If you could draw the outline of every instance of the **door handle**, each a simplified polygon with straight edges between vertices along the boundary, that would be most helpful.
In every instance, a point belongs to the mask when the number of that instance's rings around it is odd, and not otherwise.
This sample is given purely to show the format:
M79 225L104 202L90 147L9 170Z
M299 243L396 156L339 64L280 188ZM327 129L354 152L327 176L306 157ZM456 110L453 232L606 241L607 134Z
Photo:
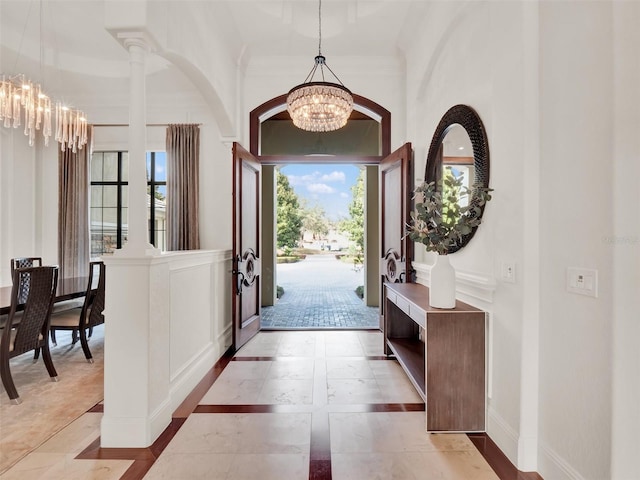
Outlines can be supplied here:
M236 276L236 295L240 296L242 292L242 286L244 282L244 273L240 269L241 259L240 255L237 255L235 261L235 268L232 270L232 274Z
M236 276L237 286L236 295L238 295L238 296L242 294L243 285L244 281L244 274L241 272L236 272L237 278Z

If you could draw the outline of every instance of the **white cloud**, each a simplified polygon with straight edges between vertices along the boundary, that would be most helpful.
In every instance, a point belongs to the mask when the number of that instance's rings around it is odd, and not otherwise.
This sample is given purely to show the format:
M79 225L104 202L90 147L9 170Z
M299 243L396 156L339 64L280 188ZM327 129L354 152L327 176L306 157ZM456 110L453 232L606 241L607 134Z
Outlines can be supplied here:
M287 175L289 182L292 186L306 186L308 189L310 185L321 183L333 183L337 182L342 183L346 183L346 176L344 172L340 171L334 171L328 174L323 174L318 171L305 175Z
M310 183L312 184L308 184L306 188L310 192L320 194L331 194L335 192L336 190L328 185L327 185L323 183Z
M343 198L350 198L350 195L348 193L344 192L340 192L340 197Z
M287 175L290 185L295 186L303 186L313 182L317 180L312 176L314 175L305 175L301 176L293 175Z
M345 173L341 171L334 171L329 174L322 175L320 179L321 181L326 182L338 182L345 183L346 179Z

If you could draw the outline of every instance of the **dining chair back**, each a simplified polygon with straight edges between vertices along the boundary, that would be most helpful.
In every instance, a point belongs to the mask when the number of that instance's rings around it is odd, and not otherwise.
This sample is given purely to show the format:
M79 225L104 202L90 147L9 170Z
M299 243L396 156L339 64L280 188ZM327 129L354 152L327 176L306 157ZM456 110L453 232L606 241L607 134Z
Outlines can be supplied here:
M36 266L38 267L14 268L10 311L2 329L0 340L0 376L5 389L12 403L20 404L21 402L11 374L9 360L32 350L42 350L44 362L52 381L57 381L57 374L50 355L48 339L49 323L51 312L57 286L58 274L58 268L54 266ZM21 302L19 297L25 282L29 283L25 300ZM22 303L24 308L21 312L17 312L17 306Z
M25 268L37 266L42 266L42 257L18 257L11 259L11 278L14 279L14 270L21 268ZM22 277L22 281L21 288L19 294L19 303L21 304L25 303L29 290L29 276L27 275Z
M88 362L93 364L93 358L88 343L88 338L90 337L94 327L104 323L104 317L103 313L105 302L105 283L106 271L104 263L101 261L90 262L90 268L87 288L82 307L53 313L51 317L50 327L52 332L59 330L71 330L78 333L81 343L83 351ZM75 334L72 338L72 342L75 343L76 339Z

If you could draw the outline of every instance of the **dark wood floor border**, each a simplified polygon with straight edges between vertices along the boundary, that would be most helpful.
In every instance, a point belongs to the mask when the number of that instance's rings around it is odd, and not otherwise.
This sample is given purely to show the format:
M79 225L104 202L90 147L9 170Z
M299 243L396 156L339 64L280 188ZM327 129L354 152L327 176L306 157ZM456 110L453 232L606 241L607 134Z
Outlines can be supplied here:
M155 459L150 447L142 448L102 448L100 445L100 436L75 457L75 459L94 460L131 460L154 461Z
M285 362L298 361L301 359L314 359L317 357L282 356L278 357L274 356L235 356L229 360L234 362L251 361L272 361ZM396 361L395 357L384 356L377 356L349 355L348 358L355 358L370 361L383 361L391 360ZM341 357L327 357L330 358L343 358Z
M220 375L224 369L233 358L233 351L230 347L202 379L194 389L185 399L173 414L173 418L187 418L194 410L200 401Z
M234 405L220 404L201 404L194 409L193 413L212 414L220 413L225 414L268 413L308 413L311 405L262 404L238 404ZM380 404L361 404L339 405L331 405L327 406L328 413L377 413L400 412L408 412L425 411L425 403L382 403Z
M378 413L401 412L410 412L425 411L425 403L387 403L385 404L370 404L362 405L362 410L356 413Z
M467 433L468 437L476 447L501 480L544 480L537 472L523 472L518 470L507 457L486 433Z
M104 404L100 403L97 403L97 404L90 408L86 413L103 413L104 411Z
M331 450L330 439L329 414L324 412L314 412L312 416L311 423L310 451L309 466L309 480L332 480Z
M186 420L185 418L175 418L150 447L142 448L104 448L100 447L100 436L84 450L74 458L76 459L97 460L133 460L132 464L119 479L122 480L142 480L146 474Z
M169 425L154 442L151 446L144 448L100 448L100 436L74 458L79 459L134 460L132 464L119 480L142 480L158 458L185 422L187 418L195 409L199 402L220 375L231 359L233 354L230 348L216 363L202 379L176 410ZM104 411L103 404L97 404L88 411Z

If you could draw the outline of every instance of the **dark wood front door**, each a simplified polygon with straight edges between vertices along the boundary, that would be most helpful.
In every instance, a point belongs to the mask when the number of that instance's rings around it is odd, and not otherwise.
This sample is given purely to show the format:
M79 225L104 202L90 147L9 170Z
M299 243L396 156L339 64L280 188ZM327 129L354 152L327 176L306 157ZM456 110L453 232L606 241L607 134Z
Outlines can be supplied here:
M240 145L234 142L233 147L233 298L233 346L236 351L256 334L260 329L260 210L261 166L258 160Z
M380 264L381 286L381 313L383 315L384 301L384 283L407 283L412 281L411 275L412 269L411 264L413 243L405 235L405 227L410 220L411 199L413 187L412 170L412 150L411 143L407 143L382 160L379 166L380 178L381 213L381 257ZM383 327L381 314L381 329Z

